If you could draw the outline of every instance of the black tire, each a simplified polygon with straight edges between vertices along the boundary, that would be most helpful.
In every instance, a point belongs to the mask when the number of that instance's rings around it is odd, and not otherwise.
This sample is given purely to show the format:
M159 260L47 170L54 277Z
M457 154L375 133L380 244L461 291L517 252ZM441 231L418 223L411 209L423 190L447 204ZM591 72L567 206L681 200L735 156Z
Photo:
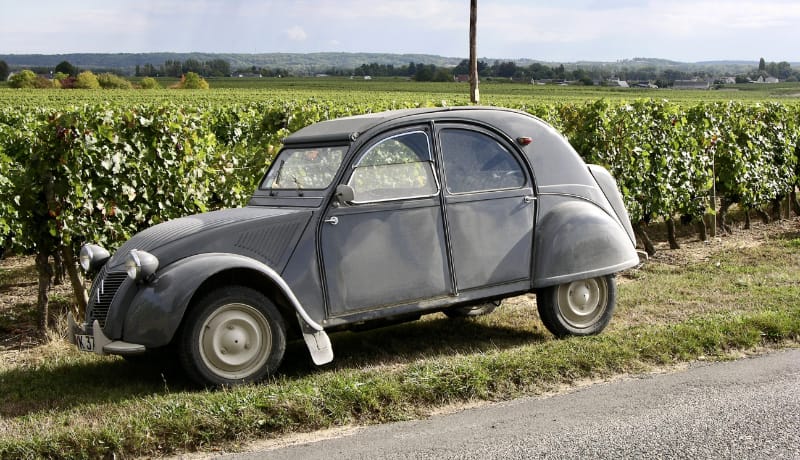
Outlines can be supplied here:
M201 385L219 387L260 381L275 372L281 364L286 348L286 331L284 321L279 311L267 297L255 290L239 286L231 286L212 291L197 302L186 316L181 335L178 352L181 364L190 378Z
M600 277L576 281L542 289L537 292L537 304L540 317L546 328L557 337L561 338L572 335L581 336L598 334L607 326L614 312L616 301L616 286L614 274Z
M493 312L498 307L493 303L485 303L471 306L454 307L444 310L444 314L450 318L455 318L474 317L487 315Z

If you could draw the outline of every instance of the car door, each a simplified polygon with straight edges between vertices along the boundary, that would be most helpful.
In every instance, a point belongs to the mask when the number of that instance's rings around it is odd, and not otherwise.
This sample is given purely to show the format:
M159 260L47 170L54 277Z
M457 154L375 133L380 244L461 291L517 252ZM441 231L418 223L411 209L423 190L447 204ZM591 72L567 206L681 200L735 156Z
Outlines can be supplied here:
M447 124L440 125L437 131L443 167L445 210L451 246L454 275L457 292L530 279L535 205L532 179L510 145L489 131L476 127Z
M451 292L452 286L447 258L440 189L433 162L431 135L428 128L423 126L386 133L364 147L356 156L350 171L343 176L343 182L353 188L354 199L348 204L333 203L326 212L320 233L320 243L329 315L336 316L447 295Z

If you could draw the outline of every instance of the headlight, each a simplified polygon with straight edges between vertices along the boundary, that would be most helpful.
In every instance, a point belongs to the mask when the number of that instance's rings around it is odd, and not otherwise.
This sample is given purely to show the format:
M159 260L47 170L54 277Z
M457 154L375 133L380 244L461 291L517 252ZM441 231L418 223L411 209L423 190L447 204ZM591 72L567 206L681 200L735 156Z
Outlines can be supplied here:
M130 278L137 281L150 279L158 268L159 262L155 256L147 252L134 249L126 256L125 262L126 272Z
M110 257L110 253L105 249L100 246L93 244L87 244L82 246L79 255L79 263L84 271L88 272L97 270L105 264Z

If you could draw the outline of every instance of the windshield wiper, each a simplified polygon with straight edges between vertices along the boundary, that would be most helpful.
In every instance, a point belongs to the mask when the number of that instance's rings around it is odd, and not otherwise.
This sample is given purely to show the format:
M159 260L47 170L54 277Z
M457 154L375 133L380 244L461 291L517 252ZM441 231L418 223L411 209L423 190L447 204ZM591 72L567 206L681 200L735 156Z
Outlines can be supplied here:
M279 165L278 169L276 173L275 178L270 186L270 196L274 196L275 194L274 189L273 191L274 186L280 182L280 177L284 167L286 160L282 159Z

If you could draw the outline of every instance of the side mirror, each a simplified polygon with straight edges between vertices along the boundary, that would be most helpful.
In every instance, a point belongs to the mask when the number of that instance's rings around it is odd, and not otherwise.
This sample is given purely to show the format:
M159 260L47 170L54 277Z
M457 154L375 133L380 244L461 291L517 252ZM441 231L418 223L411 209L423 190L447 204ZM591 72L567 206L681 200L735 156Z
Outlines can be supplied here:
M345 184L341 184L336 187L335 196L336 200L341 204L346 204L352 202L355 198L354 189L349 185Z

